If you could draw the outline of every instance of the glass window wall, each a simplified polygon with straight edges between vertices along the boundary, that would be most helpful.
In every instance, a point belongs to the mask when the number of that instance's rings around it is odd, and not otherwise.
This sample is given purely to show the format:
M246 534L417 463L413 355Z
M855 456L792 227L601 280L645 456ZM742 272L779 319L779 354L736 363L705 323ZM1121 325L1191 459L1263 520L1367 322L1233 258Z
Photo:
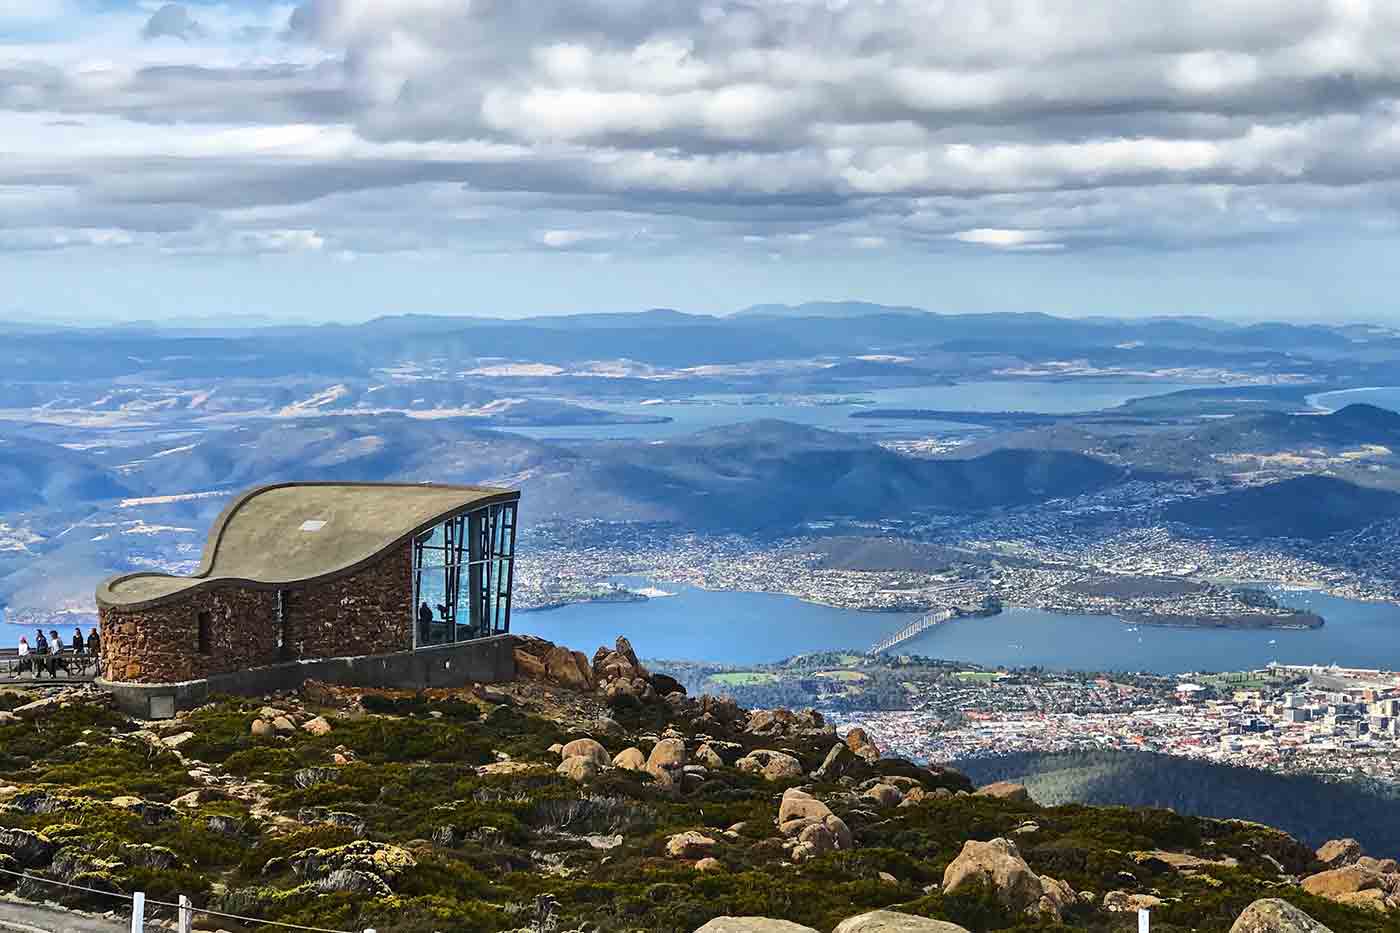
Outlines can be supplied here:
M448 520L419 535L413 547L414 611L414 645L419 648L455 643L509 632L517 506L516 502L493 505Z

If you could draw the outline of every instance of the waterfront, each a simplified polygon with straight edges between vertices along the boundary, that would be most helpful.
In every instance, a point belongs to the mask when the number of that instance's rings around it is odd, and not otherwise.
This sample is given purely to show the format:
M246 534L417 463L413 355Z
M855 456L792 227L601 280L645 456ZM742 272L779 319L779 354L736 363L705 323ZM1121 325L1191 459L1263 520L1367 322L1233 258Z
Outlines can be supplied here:
M1108 616L1059 613L1012 607L995 617L960 619L944 623L904 644L902 651L990 666L1036 666L1068 670L1134 670L1167 674L1203 670L1236 670L1261 667L1271 662L1400 668L1400 606L1339 598L1313 593L1281 590L1274 593L1284 605L1316 611L1327 619L1325 627L1314 630L1218 630L1130 626ZM825 606L778 594L708 590L664 584L654 584L676 595L632 603L581 603L541 612L516 613L513 628L589 651L623 633L645 656L739 664L763 663L814 650L863 649L918 617L917 613L874 612Z
M1336 411L1350 404L1367 404L1400 412L1400 386L1378 386L1330 391L1308 396L1306 401L1312 406L1326 411Z

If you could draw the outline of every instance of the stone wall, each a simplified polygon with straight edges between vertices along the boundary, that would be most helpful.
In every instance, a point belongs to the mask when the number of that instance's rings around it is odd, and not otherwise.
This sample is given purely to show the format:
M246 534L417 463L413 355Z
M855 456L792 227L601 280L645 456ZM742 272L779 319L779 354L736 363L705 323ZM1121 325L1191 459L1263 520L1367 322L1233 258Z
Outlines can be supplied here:
M325 582L283 588L283 625L279 634L276 590L227 584L196 591L145 609L99 608L103 679L116 682L169 683L198 679L291 660L391 653L412 648L412 589L410 549L407 544L352 575ZM207 614L208 651L199 650L200 614Z

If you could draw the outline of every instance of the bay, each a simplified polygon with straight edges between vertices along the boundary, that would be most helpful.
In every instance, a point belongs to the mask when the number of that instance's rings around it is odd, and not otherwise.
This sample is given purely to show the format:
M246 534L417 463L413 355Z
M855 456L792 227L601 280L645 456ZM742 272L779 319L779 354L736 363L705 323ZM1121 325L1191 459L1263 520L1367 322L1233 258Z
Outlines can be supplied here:
M653 424L586 425L553 427L515 427L508 430L538 438L579 439L667 439L705 429L764 419L777 419L829 430L868 434L927 436L931 434L972 432L978 429L959 423L893 419L866 420L851 416L863 410L886 408L984 412L1012 411L1045 414L1069 414L1112 408L1132 399L1163 394L1194 386L1185 383L1150 380L1103 381L1097 380L1062 381L984 380L956 384L885 389L839 395L763 396L722 394L624 403L579 399L570 400L620 414L672 418L670 422Z
M1380 386L1339 390L1320 393L1307 397L1307 402L1314 407L1329 411L1336 411L1350 404L1363 403L1400 412L1400 386Z
M936 627L902 645L899 652L994 666L1036 666L1065 670L1125 670L1161 673L1252 669L1276 662L1400 669L1400 605L1343 599L1310 592L1275 590L1281 603L1321 613L1327 622L1318 630L1222 630L1130 626L1112 617L1057 613L1013 607L994 617L959 619ZM844 649L860 651L916 618L917 614L871 612L833 608L778 594L718 591L647 582L675 594L634 603L584 603L546 611L516 612L511 623L514 631L538 635L590 654L599 645L611 645L617 635L626 635L643 657L739 664L769 663L803 652Z

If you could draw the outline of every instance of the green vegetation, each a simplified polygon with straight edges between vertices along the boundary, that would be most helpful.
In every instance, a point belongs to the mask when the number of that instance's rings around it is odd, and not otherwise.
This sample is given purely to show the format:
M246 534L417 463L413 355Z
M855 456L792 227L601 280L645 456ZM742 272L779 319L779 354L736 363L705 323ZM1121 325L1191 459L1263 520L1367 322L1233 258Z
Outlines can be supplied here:
M713 675L709 678L711 682L725 686L750 686L777 683L778 679L777 675L769 672L762 672L751 671L747 672L722 673Z
M895 760L855 764L854 779L897 774L922 784L930 795L922 804L880 812L837 782L812 787L851 828L858 846L792 865L774 825L777 794L807 779L772 782L724 765L680 792L666 791L644 772L609 771L581 786L555 773L550 745L579 735L533 713L505 706L434 716L412 701L384 715L330 710L331 734L253 738L254 703L225 699L197 711L179 725L196 733L180 750L198 749L199 763L183 761L110 711L78 706L4 728L11 745L28 753L0 761L0 782L24 788L0 814L0 825L41 832L53 854L29 869L62 880L95 879L115 890L141 889L165 899L187 893L196 903L270 920L340 929L485 933L556 924L556 928L688 933L720 913L787 918L823 931L859 911L887 907L956 921L975 931L1045 931L1052 926L1004 911L986 891L945 895L934 888L965 841L1011 835L1029 819L1040 829L1015 838L1033 869L1097 894L1130 883L1169 898L1153 925L1164 933L1225 929L1252 899L1278 894L1276 859L1293 873L1314 867L1310 850L1267 827L1209 821L1160 809L1132 810L1071 805L1046 808L983 797L932 795L937 788L966 789L967 780ZM743 748L786 748L808 772L822 762L832 737L806 733L760 739L718 721L706 721L704 731ZM1290 892L1290 898L1339 933L1382 933L1385 918ZM1238 860L1238 866L1190 876L1135 861L1130 852L1157 848ZM723 871L704 873L665 854L669 836L693 828L712 836ZM235 792L164 806L202 785L188 773L198 767L251 780ZM688 734L702 727L694 712L638 703L623 710L633 722L671 724ZM1122 919L1086 905L1074 908L1061 928L1120 933ZM368 882L351 872L349 890L326 890L329 865L374 867ZM600 738L611 755L634 741L606 735ZM86 745L53 743L49 737L71 735ZM505 755L514 761L507 772L495 766ZM619 838L601 849L587 840Z

